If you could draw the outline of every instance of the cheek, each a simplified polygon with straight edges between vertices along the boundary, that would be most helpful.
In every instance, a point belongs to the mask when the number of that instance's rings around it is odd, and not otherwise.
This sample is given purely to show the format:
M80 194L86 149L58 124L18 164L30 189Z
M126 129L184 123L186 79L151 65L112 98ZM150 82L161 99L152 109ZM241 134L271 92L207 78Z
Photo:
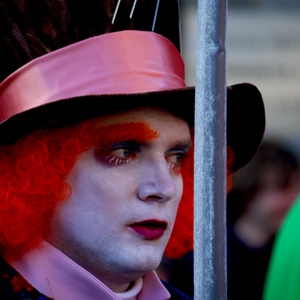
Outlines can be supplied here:
M178 175L174 182L177 188L177 193L175 197L166 204L170 205L170 210L172 214L172 219L174 224L175 220L180 202L182 197L183 191L183 184L182 177Z
M79 171L75 170L69 177L69 182L72 188L72 193L69 199L73 211L76 212L77 217L86 223L88 222L93 223L110 222L120 218L126 208L126 200L132 198L133 191L135 184L133 176L129 176L121 172L120 168L106 169L96 169L92 166L88 168L89 172L80 170Z
M183 191L183 179L181 175L179 176L177 176L176 180L175 178L175 183L177 187L177 193L176 197L179 197L175 199L178 203L177 205L179 205L179 202L180 202L182 197Z
M100 238L99 236L99 232L109 232L114 230L118 224L115 220L122 220L122 215L121 215L125 208L120 206L113 200L117 198L110 194L110 197L102 191L101 195L89 192L90 193L73 193L69 199L60 207L56 216L55 225L57 235L67 240L84 241L93 241Z

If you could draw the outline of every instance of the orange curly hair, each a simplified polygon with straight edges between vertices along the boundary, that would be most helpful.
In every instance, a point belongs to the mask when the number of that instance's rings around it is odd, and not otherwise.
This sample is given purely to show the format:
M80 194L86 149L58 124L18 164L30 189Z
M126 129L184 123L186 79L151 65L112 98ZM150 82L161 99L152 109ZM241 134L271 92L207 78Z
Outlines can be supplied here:
M102 134L115 136L112 132L108 132L107 127L97 127L97 119L93 119L59 129L34 132L18 141L13 145L8 145L0 147L0 244L2 249L11 250L17 253L21 253L39 244L41 236L47 236L50 230L49 225L56 205L70 196L71 188L68 183L64 180L74 165L78 156L93 146L97 145ZM173 231L165 252L168 257L176 258L193 249L193 155L191 154L187 159L182 170L184 189ZM150 129L148 139L156 138L156 133Z

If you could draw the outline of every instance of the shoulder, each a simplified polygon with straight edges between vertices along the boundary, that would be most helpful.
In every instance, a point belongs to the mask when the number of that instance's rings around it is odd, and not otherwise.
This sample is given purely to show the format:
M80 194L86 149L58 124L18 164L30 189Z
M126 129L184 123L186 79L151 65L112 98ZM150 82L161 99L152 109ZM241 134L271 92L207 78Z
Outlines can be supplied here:
M162 281L162 282L165 287L169 292L171 296L170 300L192 300L192 298L191 298L179 290L174 287L170 284L166 282Z

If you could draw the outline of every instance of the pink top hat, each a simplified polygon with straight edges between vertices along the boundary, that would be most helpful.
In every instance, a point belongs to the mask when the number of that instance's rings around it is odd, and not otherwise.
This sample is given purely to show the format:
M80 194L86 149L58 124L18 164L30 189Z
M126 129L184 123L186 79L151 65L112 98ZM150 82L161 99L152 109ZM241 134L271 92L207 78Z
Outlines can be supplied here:
M3 50L1 74L3 80L0 86L0 144L12 143L22 136L35 130L60 127L86 119L147 105L162 107L180 116L192 125L194 118L194 87L186 87L184 80L184 66L179 50L179 16L177 0L148 1L144 0L132 1L96 0L86 4L62 0L58 1L37 1L28 5L16 3L12 0L0 7L0 16L5 25L1 36L0 45ZM234 171L247 163L255 153L263 136L265 124L264 105L260 94L255 86L247 84L239 84L227 89L227 142L235 154Z

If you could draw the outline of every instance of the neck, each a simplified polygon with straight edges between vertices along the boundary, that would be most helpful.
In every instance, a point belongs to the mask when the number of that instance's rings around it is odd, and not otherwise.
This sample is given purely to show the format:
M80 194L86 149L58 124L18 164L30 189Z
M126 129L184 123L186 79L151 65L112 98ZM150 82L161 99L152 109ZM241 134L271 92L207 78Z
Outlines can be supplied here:
M130 290L134 283L134 282L127 283L123 284L118 284L118 285L114 283L109 282L105 282L102 280L103 283L110 289L114 292L117 293L122 293L127 291Z

